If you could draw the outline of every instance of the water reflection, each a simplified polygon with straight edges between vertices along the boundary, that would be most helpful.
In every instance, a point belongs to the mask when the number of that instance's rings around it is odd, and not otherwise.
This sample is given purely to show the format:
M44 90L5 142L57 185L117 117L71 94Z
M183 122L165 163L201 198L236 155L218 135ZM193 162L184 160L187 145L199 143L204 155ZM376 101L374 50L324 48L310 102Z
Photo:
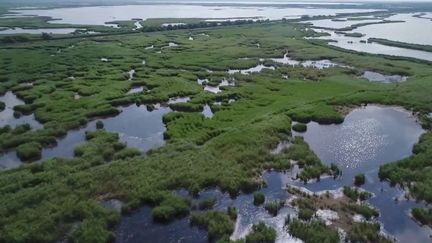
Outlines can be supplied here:
M303 134L305 140L325 164L335 163L342 169L343 175L336 180L330 179L323 179L318 183L312 183L304 186L314 192L326 190L334 190L346 185L352 185L354 175L365 172L366 178L366 184L362 187L376 195L368 201L379 209L381 214L379 220L383 223L385 231L396 237L401 242L413 241L420 242L425 242L430 240L429 236L431 232L430 228L417 225L409 216L409 210L415 206L425 206L411 201L405 201L395 202L394 198L400 196L402 192L396 188L392 188L386 183L379 182L378 171L380 165L402 159L411 155L413 145L418 142L420 135L424 132L413 116L408 112L400 108L369 105L364 108L358 108L351 112L340 125L322 125L312 122L308 124L307 132ZM297 182L298 187L303 185Z
M171 112L171 108L156 105L154 111L148 111L146 106L129 105L121 108L121 113L114 117L97 119L103 121L105 130L119 134L119 138L121 142L126 143L128 147L135 148L143 152L153 148L159 147L165 144L163 134L166 129L162 119L164 114ZM85 143L85 131L96 131L96 121L91 121L86 126L76 130L69 131L65 137L60 139L55 147L43 149L41 158L39 162L56 157L67 158L72 158L74 155L74 149L77 145ZM0 156L0 167L6 169L15 168L22 164L16 155L14 150Z
M28 124L35 130L43 127L43 125L39 123L39 122L35 120L34 114L27 115L23 115L18 118L14 118L14 110L13 108L18 105L24 105L25 103L14 95L11 91L7 91L3 96L0 96L0 101L4 103L5 103L5 108L4 110L0 112L0 127L2 127L8 125L12 127L13 128L17 126L17 125Z

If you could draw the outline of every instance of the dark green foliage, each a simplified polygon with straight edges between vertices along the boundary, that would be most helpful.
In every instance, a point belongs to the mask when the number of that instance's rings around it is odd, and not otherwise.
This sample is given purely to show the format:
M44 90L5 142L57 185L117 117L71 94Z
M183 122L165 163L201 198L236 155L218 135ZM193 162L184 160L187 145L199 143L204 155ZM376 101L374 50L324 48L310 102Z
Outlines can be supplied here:
M343 194L352 200L356 201L359 200L364 201L370 198L371 194L370 193L365 191L361 191L356 188L345 186L343 189Z
M104 127L104 123L102 121L98 120L96 123L96 128L99 129L103 129Z
M216 203L216 199L215 197L212 197L205 199L201 201L200 201L198 206L200 210L207 210L212 209L215 203Z
M235 221L237 218L237 209L234 207L228 207L227 212L227 213L231 219L231 220Z
M371 207L366 204L356 204L352 203L348 205L348 208L356 213L361 215L367 219L368 220L374 217L378 217L379 216L379 212L374 208Z
M0 112L4 110L5 108L5 103L1 101L0 102Z
M188 200L178 197L172 196L168 196L170 197L165 198L158 206L154 208L152 212L152 216L155 221L164 222L170 221L176 217L186 215L189 213L190 209L190 203Z
M18 157L23 161L28 161L40 159L42 151L42 147L39 143L35 142L29 142L31 143L26 143L21 145L17 147L16 152Z
M316 243L320 242L333 243L339 243L339 237L338 232L330 228L320 221L312 221L309 223L304 223L297 219L292 219L288 225L288 229L289 233L295 237L300 239L306 243Z
M354 184L359 187L363 185L364 185L365 181L365 175L363 174L357 174L354 178Z
M315 213L315 211L311 209L307 208L301 208L299 209L298 218L305 221L309 221L313 216Z
M412 216L423 225L432 225L432 209L430 208L413 208L411 211Z
M230 236L234 230L234 223L232 219L228 215L221 212L211 211L206 212L198 213L193 213L191 219L191 224L204 228L208 231L209 237L210 238L215 240Z
M260 192L255 192L254 195L254 202L253 200L254 205L259 206L257 205L262 205L265 201L265 197L264 193Z
M359 223L354 223L352 230L348 232L347 239L351 242L365 242L384 243L388 243L393 242L393 241L385 237L380 234L380 224L378 223L374 223L363 222Z
M408 158L399 161L395 163L390 163L380 167L379 174L380 179L389 179L392 185L399 184L408 188L409 188L410 194L418 199L422 199L432 203L432 178L430 175L432 172L432 162L430 158L432 157L432 132L427 132L421 136L419 143L413 147L414 155Z
M265 204L264 208L268 211L269 214L273 216L277 216L278 213L280 209L284 206L284 202L282 201L273 201L275 202L270 202Z
M73 233L70 239L72 242L81 243L85 243L90 242L94 243L103 242L109 242L114 240L114 235L111 231L107 230L107 226L105 222L95 219L87 219L80 223L79 223L78 227Z
M247 235L245 239L246 243L271 243L275 242L276 238L276 231L272 228L267 226L263 223L260 223L256 225L253 225L252 230L252 232Z
M316 208L314 204L313 200L312 200L308 198L300 198L296 200L295 199L294 203L299 209L298 218L303 220L308 221L312 218L316 211Z
M292 129L297 132L303 133L307 131L307 125L302 123L296 123L296 124L292 126Z

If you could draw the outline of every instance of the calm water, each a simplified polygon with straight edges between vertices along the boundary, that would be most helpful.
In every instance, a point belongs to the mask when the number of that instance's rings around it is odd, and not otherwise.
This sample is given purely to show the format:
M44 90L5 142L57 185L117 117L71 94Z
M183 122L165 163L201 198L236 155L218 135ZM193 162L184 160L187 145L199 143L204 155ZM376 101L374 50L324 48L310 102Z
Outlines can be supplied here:
M302 135L316 154L325 164L336 163L343 172L342 177L336 180L330 179L325 179L318 183L307 184L306 188L312 191L334 190L346 185L352 185L354 174L365 173L367 181L364 187L368 191L373 192L376 196L368 201L381 211L380 221L384 224L385 231L394 236L401 242L430 242L429 236L432 232L429 227L419 227L409 216L410 209L415 206L421 207L425 205L404 201L396 203L393 197L399 197L403 192L395 188L389 187L388 183L380 183L378 176L378 170L380 165L402 159L411 155L413 145L418 142L419 137L424 131L411 114L400 108L384 107L370 105L364 108L356 109L348 115L343 123L339 125L320 125L313 122L309 123L307 132Z
M4 110L0 112L0 127L7 126L5 125L10 125L12 128L18 126L16 125L29 124L32 128L33 129L39 129L43 127L39 122L35 120L34 115L35 114L26 115L20 116L22 117L16 118L13 116L14 112L13 107L18 105L22 105L25 104L23 101L16 97L17 96L10 91L4 94L6 95L0 96L0 102L1 100L4 104L5 102L5 108Z
M69 34L74 32L78 29L70 28L46 28L30 29L26 29L15 27L17 28L9 28L4 30L0 30L0 35L5 34L39 34L43 33L58 34Z
M156 109L151 112L147 110L146 106L141 106L132 105L121 108L121 113L117 116L108 118L100 119L104 123L104 127L107 131L119 134L120 141L126 143L128 147L135 148L143 152L153 148L159 147L165 144L163 134L166 130L162 119L163 115L172 111L167 107L155 106ZM43 149L41 160L42 161L56 157L67 158L72 158L74 155L74 148L80 144L85 143L85 131L96 131L96 121L92 121L81 129L69 131L65 137L59 140L57 146ZM22 164L16 155L14 150L0 156L0 168L6 169L15 168Z
M407 80L407 78L406 76L396 75L384 75L380 73L368 71L366 71L362 76L362 78L369 80L367 81L375 82L388 83L392 83L403 82Z
M107 22L117 20L129 20L135 18L139 18L144 20L150 18L200 18L209 19L216 18L220 19L233 18L249 18L254 17L264 19L298 18L304 15L316 16L317 15L334 15L337 13L345 13L368 12L375 11L372 9L349 9L305 8L281 6L262 6L258 8L249 6L214 6L192 5L155 5L150 4L146 5L107 6L105 6L47 9L36 9L14 10L19 15L27 15L48 16L61 20L54 20L50 23L88 24L95 25L103 25Z
M316 31L330 34L330 36L323 36L318 38L319 39L336 41L334 42L329 42L330 45L336 46L341 48L346 49L374 54L380 54L394 56L400 56L432 61L432 53L430 52L415 50L408 49L383 45L376 43L365 43L369 37L365 36L360 38L350 37L345 36L342 34L335 33L334 31L320 30Z
M171 243L178 242L203 243L208 242L207 232L190 226L190 218L186 218L180 219L168 224L161 224L152 222L151 213L151 207L144 207L130 215L124 216L121 221L115 232L117 242L158 242ZM253 206L253 194L242 194L233 200L228 194L223 193L218 190L207 190L200 193L199 198L192 200L196 203L205 198L214 197L217 199L214 209L222 211L226 211L228 207L237 207L238 217L234 232L231 237L233 240L242 238L247 235L253 225L262 222L275 228L278 234L277 242L292 243L299 241L292 238L283 228L286 216L294 213L294 209L289 207L284 207L276 217L272 217L262 206ZM289 198L289 194L285 191L286 179L289 175L273 172L266 172L263 176L268 186L259 191L265 193L267 201L285 200ZM183 196L187 196L187 191L181 189L178 193Z
M319 32L323 32L331 35L318 38L320 39L333 40L337 42L331 42L328 44L347 49L376 54L381 54L395 56L402 56L432 61L432 53L424 51L388 46L375 43L365 43L368 38L381 38L395 41L418 44L428 45L432 45L432 39L429 34L432 33L432 22L428 19L413 17L414 13L409 14L397 14L385 19L394 21L398 20L406 22L401 23L397 23L379 24L363 26L347 32L348 33L358 32L364 34L364 36L360 38L354 37L349 37L327 30L316 30ZM359 23L359 21L355 21L339 22L326 19L327 20L310 21L316 26L332 28L340 28L349 26L352 24ZM376 21L366 20L365 22L378 22Z
M336 162L343 171L343 176L337 180L325 179L318 183L311 183L305 186L301 183L292 181L297 172L293 170L287 173L266 172L262 175L268 186L259 190L266 195L266 201L286 200L291 197L285 190L287 183L300 186L315 192L338 189L345 185L352 185L354 175L361 172L366 174L367 182L364 188L376 194L369 202L380 209L381 214L379 219L384 225L385 232L389 233L401 242L425 242L430 241L429 236L432 232L429 228L417 225L408 215L410 209L415 206L424 206L413 202L402 201L396 204L394 197L400 196L402 192L396 188L392 188L386 183L380 183L377 176L379 165L404 158L410 155L412 147L418 140L420 135L424 132L414 117L404 110L399 108L372 106L356 109L347 116L344 123L339 125L321 125L312 122L308 124L308 131L302 134L311 147L324 163ZM161 239L161 242L207 242L206 232L189 226L189 218L185 218L166 225L160 225L151 221L151 210L147 206L130 215L124 217L116 231L117 242L146 242ZM283 227L286 216L295 214L295 209L285 206L276 217L271 217L263 207L257 207L253 205L253 194L242 194L233 199L218 190L208 190L201 193L199 199L194 199L195 203L203 198L214 197L218 198L214 209L224 211L230 206L235 206L239 212L234 234L230 237L234 240L243 238L250 230L252 225L259 222L263 222L275 228L278 234L277 242L297 242L286 231ZM289 146L289 142L283 142L271 153L276 153ZM187 196L187 191L179 190L180 195Z

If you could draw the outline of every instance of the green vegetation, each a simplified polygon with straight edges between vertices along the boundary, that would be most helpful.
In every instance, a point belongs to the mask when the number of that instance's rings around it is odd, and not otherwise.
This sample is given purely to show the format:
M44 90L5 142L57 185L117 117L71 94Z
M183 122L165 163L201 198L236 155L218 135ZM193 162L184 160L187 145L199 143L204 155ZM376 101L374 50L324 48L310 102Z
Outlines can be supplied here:
M413 217L419 222L422 224L427 225L432 225L432 209L430 208L425 208L427 209L421 208L414 208L411 212Z
M356 213L361 215L367 219L368 220L369 220L374 217L378 217L379 216L379 212L376 209L372 208L365 204L358 204L350 203L348 206L349 209Z
M228 238L233 233L234 229L234 222L228 215L221 212L211 211L206 212L198 213L193 213L191 219L191 224L204 228L208 231L209 238L215 240L224 238Z
M323 165L302 138L293 138L293 145L276 155L269 153L280 141L291 137L291 120L305 123L313 121L325 124L343 122L343 117L334 107L372 103L400 105L425 115L432 111L431 67L429 63L390 59L377 56L351 53L325 46L325 42L302 39L305 34L300 26L285 21L280 23L261 23L213 28L199 29L69 38L13 43L3 43L0 49L0 91L12 91L27 104L16 108L17 112L34 114L44 128L36 130L26 127L0 128L0 152L12 151L32 142L46 148L54 145L71 130L81 127L91 121L120 114L120 106L132 104L144 104L151 110L172 97L191 97L189 108L164 115L166 145L152 150L145 155L119 144L117 135L101 130L88 134L86 143L77 147L73 159L52 159L39 164L31 164L0 173L0 242L55 242L66 236L78 224L78 228L69 236L76 241L111 241L111 232L119 218L119 213L102 207L99 200L117 198L125 202L123 212L130 212L146 204L153 207L153 216L156 220L167 221L190 212L190 202L176 196L172 191L183 187L194 195L206 187L217 187L235 197L240 192L253 192L263 184L259 177L265 169L288 170L295 161L303 169L298 176L303 182L320 178L321 174L339 175L337 167ZM253 67L259 63L259 58L282 57L287 51L294 60L327 59L354 67L350 70L338 67L321 70L274 63L277 69L251 75L234 74L235 86L224 87L223 92L216 94L204 91L197 83L197 78L208 78L210 83L216 83L226 77L228 69ZM416 154L405 162L382 168L379 175L403 185L416 181L411 186L411 192L421 198L430 198L430 153L426 146L426 134L416 149ZM213 238L221 239L230 235L234 227L233 213L204 212L191 218L207 229ZM365 70L373 70L391 74L403 73L413 78L404 83L384 85L370 83L356 77ZM338 238L320 223L305 223L292 220L302 227L290 227L299 237L306 233L306 237L328 237L329 241ZM207 119L195 108L210 104L215 114L213 118ZM148 92L125 95L133 86L145 86ZM123 75L133 67L136 72L133 80L127 81ZM169 42L178 43L178 47L166 48ZM224 101L222 106L213 105L214 101ZM31 79L33 86L21 86ZM291 76L288 80L281 77L288 72ZM74 99L75 94L81 95L79 99Z
M360 191L359 189L351 187L345 186L343 189L343 191L344 195L354 201L361 200L359 201L364 201L370 198L371 196L372 195L368 192L364 191Z
M102 121L98 120L96 123L96 128L99 129L103 129L104 127L104 123Z
M190 201L186 199L180 198L175 196L171 196L164 199L158 206L153 209L152 214L154 220L161 222L166 222L171 220L176 217L181 216L187 215L189 213L190 207Z
M270 214L273 216L277 216L277 215L279 211L284 205L284 201L276 201L272 202L266 203L264 207L268 212Z
M328 193L320 195L309 195L302 191L293 187L289 187L289 192L298 197L290 203L292 206L296 206L299 210L297 218L293 219L288 218L286 221L290 233L306 242L339 242L337 232L339 228L345 231L350 238L352 242L387 242L392 240L380 235L379 225L376 231L375 218L379 216L379 212L375 209L364 203L357 204L356 202L360 194L357 188L344 187L344 197L335 197ZM315 213L318 209L323 210L330 210L339 216L335 219L331 220L331 224L327 225L318 218ZM359 214L367 220L363 223L357 223L353 221L353 216ZM353 197L351 199L347 194Z
M410 157L397 162L381 166L379 172L379 177L384 180L385 179L389 180L393 186L394 185L398 184L408 189L411 196L412 196L420 200L424 200L430 204L432 201L432 179L429 174L432 173L431 163L432 149L432 133L429 132L422 135L418 144L414 145L413 152L415 154ZM430 215L426 209L415 208L412 210L412 214L419 222L430 224L432 221ZM425 121L426 125L430 124Z
M254 195L254 205L259 206L257 205L262 205L265 201L265 197L264 193L260 192L255 192Z
M347 238L350 242L364 242L389 243L393 242L393 241L384 236L380 234L380 229L381 227L379 223L374 223L362 222L360 223L354 223L353 228L353 230L348 233Z
M432 52L432 46L430 45L425 45L408 43L396 41L389 40L385 39L377 38L369 38L368 41L370 43L378 43L384 45L397 47L411 49L423 51Z
M339 236L337 231L330 228L320 221L313 221L309 223L305 223L297 219L292 219L288 226L288 230L290 234L306 243L314 243L321 242L336 243L340 242Z
M259 223L261 224L253 225L252 230L252 232L247 235L245 241L247 243L271 243L275 242L276 238L276 231L272 228L267 226L263 223Z
M304 133L302 132L306 132L307 128L307 125L302 123L296 123L296 124L292 126L292 129L297 132Z
M40 158L41 157L42 147L39 143L35 142L29 142L31 143L26 143L18 146L16 150L17 156L23 161L27 161L36 160Z
M4 110L5 108L5 103L1 101L0 102L0 112Z
M199 202L198 208L201 210L207 210L212 209L215 203L216 203L216 199L215 197L211 197L206 199L205 199Z
M355 184L358 188L359 187L365 184L365 175L362 173L360 174L355 175L354 180L354 186Z

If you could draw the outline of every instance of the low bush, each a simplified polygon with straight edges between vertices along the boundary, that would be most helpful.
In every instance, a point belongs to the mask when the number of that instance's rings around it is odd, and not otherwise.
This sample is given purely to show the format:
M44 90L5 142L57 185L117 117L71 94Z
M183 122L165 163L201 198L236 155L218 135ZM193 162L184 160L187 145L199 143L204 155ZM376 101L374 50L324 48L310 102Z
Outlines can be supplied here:
M18 146L16 150L16 153L19 158L23 161L29 161L36 160L41 158L42 148L42 147L39 143L35 142L30 142Z
M354 184L359 187L365 184L365 175L363 174L357 174L354 179Z
M263 223L259 223L261 224L253 225L252 230L252 232L247 235L245 241L247 243L271 243L275 242L277 236L276 231L272 228L267 226Z
M207 230L210 239L215 240L228 237L234 232L234 223L232 219L228 215L221 212L211 211L206 212L198 213L193 213L191 219L191 224L196 225Z
M271 214L273 216L277 216L278 213L280 209L284 206L284 202L282 201L276 201L268 203L263 207L269 212L267 213Z
M255 192L254 195L254 202L253 200L254 205L259 206L257 205L262 205L265 201L265 197L264 193L260 192Z
M212 209L215 203L216 203L216 199L215 197L212 197L205 199L201 201L200 201L198 206L200 210L207 210Z
M291 219L288 226L288 230L291 235L302 240L303 242L308 243L316 243L320 242L333 243L339 243L340 241L338 232L325 225L325 223L318 221L313 221L309 223L305 223L297 219Z
M307 125L303 123L296 123L296 124L292 126L292 128L294 131L302 133L307 131Z

